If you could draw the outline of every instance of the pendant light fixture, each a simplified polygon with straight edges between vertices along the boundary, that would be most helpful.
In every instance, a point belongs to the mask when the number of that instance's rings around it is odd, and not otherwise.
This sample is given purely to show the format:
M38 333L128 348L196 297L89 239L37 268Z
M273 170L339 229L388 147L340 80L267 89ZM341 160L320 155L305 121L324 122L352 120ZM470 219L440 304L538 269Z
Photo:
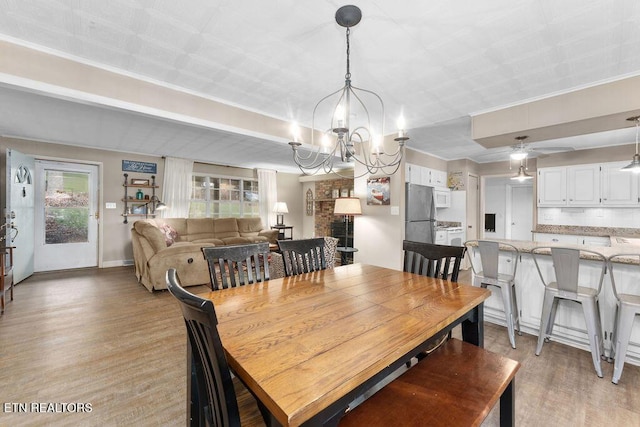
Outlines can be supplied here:
M525 182L524 181L534 178L526 172L524 164L522 160L521 159L520 167L519 165L518 173L514 176L509 179L514 180L521 182Z
M635 116L625 119L629 121L634 121L636 124L636 132L635 143L636 149L631 163L620 170L624 171L629 171L635 173L640 173L640 155L638 151L638 140L639 134L638 136L640 121L640 116Z
M312 175L321 171L325 173L334 172L342 177L334 162L339 158L342 163L358 163L365 166L365 171L356 177L379 173L392 174L397 171L403 158L405 142L410 138L406 137L404 120L400 118L398 122L399 129L392 152L386 151L383 142L384 134L384 105L381 98L374 91L352 87L350 65L350 29L360 22L362 14L358 6L348 5L339 8L335 15L336 22L342 27L346 28L346 70L344 87L322 98L315 106L312 119L310 152L303 154L300 149L299 132L297 125L292 125L293 141L289 143L293 150L293 159L305 175ZM330 117L325 117L325 125L320 124L318 129L323 132L321 141L317 141L316 126L320 122L319 117L330 111ZM365 104L365 100L370 102L369 108ZM377 121L371 120L375 113Z

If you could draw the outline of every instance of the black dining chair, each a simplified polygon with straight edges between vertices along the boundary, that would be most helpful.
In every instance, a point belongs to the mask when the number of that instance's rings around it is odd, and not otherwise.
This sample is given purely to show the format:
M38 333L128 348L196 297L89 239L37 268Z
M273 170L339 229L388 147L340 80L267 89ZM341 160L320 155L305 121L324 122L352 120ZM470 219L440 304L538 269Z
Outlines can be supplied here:
M403 271L425 276L457 282L462 260L467 249L463 246L456 246L442 245L404 240L403 243L404 259L403 264ZM443 333L438 336L433 343L427 350L416 355L419 361L439 347L451 337L451 333ZM406 363L409 367L411 362Z
M466 249L464 246L454 246L442 245L404 240L403 243L404 256L403 271L409 272L421 275L448 280L455 282L457 281L462 260L464 257Z
M323 270L327 268L326 258L324 253L325 239L321 237L319 238L293 240L278 240L279 248L282 254L285 268L285 277L316 271Z
M203 247L202 251L209 267L210 281L212 290L217 290L270 280L268 257L270 253L269 248L269 242L254 244L213 247Z
M187 402L187 426L218 426L241 427L241 415L256 411L247 405L254 403L250 400L244 399L243 406L239 407L231 374L217 327L217 318L212 300L203 299L186 291L180 284L175 269L169 269L166 274L167 288L180 304L187 331L187 359L191 365L188 371ZM256 399L260 411L266 423L270 418L269 411Z

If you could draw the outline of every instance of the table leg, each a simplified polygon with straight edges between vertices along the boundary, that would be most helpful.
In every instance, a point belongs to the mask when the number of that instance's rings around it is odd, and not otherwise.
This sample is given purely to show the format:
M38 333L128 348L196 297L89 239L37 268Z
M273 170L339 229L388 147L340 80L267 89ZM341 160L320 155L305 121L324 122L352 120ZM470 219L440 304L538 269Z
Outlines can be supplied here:
M467 319L462 322L462 336L464 341L478 346L484 348L484 326L483 303L481 303L473 309L471 319Z
M515 425L515 387L514 385L515 377L509 384L503 393L500 398L500 427L510 427Z

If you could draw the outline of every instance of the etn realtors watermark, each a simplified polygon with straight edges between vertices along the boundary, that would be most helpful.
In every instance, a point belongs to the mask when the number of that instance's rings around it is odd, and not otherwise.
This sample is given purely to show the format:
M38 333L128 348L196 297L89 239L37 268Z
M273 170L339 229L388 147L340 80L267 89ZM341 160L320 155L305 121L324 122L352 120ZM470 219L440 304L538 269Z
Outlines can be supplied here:
M89 413L93 410L91 402L18 402L4 402L2 406L3 413Z

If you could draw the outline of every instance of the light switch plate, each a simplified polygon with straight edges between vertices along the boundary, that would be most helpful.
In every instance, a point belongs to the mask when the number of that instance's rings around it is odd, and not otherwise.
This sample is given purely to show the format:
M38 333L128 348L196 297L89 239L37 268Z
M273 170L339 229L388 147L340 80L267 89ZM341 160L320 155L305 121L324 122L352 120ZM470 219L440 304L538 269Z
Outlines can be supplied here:
M105 205L105 209L116 209L116 203L114 202L106 202Z
M399 215L399 206L391 206L390 209L390 215Z

